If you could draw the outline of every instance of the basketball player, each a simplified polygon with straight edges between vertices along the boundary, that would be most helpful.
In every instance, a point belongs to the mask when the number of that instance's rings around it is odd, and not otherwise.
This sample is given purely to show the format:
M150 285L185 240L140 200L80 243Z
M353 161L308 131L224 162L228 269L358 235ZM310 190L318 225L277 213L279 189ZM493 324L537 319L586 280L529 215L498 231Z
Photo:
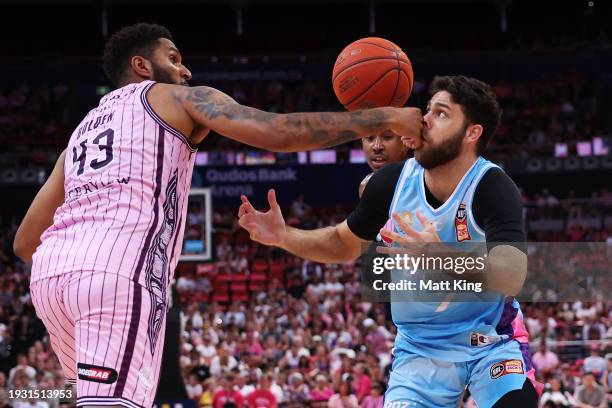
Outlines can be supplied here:
M37 313L44 322L67 379L77 384L77 406L100 406L151 407L157 387L170 282L181 251L187 200L197 146L211 130L230 138L256 147L277 151L298 151L331 146L388 129L419 141L421 122L419 109L382 108L346 113L309 113L275 114L240 105L223 93L208 87L187 87L191 76L168 30L158 25L138 24L123 29L111 37L104 50L104 67L109 78L118 89L104 96L97 107L90 111L75 130L49 178L30 207L18 231L14 244L15 253L27 262L32 258L31 294Z
M362 139L362 148L365 154L368 165L372 169L372 173L368 174L362 181L359 186L359 197L361 197L368 181L374 173L388 163L397 162L403 162L408 157L409 149L403 145L400 135L394 134L391 130L387 130L379 134L367 136Z
M533 374L520 307L513 297L519 292L526 276L527 262L520 195L513 181L497 166L481 157L499 122L501 110L489 86L471 77L436 77L430 88L431 95L422 131L422 146L415 150L415 158L401 163L391 163L375 173L369 181L358 206L344 222L334 227L305 231L286 226L272 190L267 194L271 209L265 213L256 211L245 196L238 213L240 225L247 230L255 241L280 247L298 256L317 262L341 263L358 257L364 242L373 241L379 233L386 239L403 246L425 242L486 242L488 249L486 264L486 283L491 301L481 302L439 302L391 302L393 320L398 329L388 390L385 395L385 407L456 407L465 387L469 388L480 408L537 407L537 393L527 377ZM415 214L411 224L399 214Z

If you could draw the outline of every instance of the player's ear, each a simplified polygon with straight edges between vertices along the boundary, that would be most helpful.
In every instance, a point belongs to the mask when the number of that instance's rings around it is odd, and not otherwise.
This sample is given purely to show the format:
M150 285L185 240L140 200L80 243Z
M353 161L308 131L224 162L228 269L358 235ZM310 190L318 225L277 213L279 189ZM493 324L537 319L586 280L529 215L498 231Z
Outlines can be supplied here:
M475 125L471 125L466 129L466 133L465 137L468 142L473 143L477 143L479 139L483 132L483 128L482 125L478 124L473 124Z
M153 68L151 62L147 59L141 56L133 56L130 61L131 68L134 72L137 75L144 78L151 79L153 78Z

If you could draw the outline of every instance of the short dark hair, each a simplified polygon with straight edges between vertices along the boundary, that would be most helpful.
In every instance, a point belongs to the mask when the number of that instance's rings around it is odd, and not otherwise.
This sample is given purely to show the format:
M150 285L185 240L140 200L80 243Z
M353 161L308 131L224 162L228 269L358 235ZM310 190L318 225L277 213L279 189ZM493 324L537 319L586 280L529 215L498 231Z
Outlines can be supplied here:
M482 154L495 134L502 115L502 110L497 100L496 96L489 85L474 78L458 75L460 76L438 76L433 79L429 89L430 97L436 93L442 91L446 91L451 95L452 101L460 105L465 116L469 124L479 124L484 128L478 144L478 154Z
M166 27L156 24L142 23L138 23L124 28L112 35L106 44L103 56L103 64L105 72L109 79L115 86L119 86L124 75L130 63L131 58L136 55L141 55L150 59L160 37L173 41L170 31Z

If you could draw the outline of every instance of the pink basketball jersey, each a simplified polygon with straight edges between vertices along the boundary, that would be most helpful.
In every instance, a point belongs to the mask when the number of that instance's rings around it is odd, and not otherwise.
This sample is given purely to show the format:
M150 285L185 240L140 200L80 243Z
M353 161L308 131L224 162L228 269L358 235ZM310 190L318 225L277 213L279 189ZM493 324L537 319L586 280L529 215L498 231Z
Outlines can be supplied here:
M125 86L104 96L97 107L90 111L73 133L67 146L65 164L65 202L55 212L53 225L42 234L42 240L33 257L32 282L48 277L83 270L117 273L141 284L163 299L167 297L166 289L171 279L181 252L187 203L195 157L195 151L184 137L155 114L146 100L147 91L155 84L151 80Z

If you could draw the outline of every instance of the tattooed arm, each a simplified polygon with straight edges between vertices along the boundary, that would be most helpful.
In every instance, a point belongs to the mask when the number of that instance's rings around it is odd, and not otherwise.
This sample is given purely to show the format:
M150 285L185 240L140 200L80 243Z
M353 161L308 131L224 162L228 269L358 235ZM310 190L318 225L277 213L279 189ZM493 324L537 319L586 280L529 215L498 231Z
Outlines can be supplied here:
M414 148L420 143L420 133L422 118L420 110L416 108L380 108L349 112L331 112L274 114L239 104L226 94L209 87L191 87L171 86L172 99L182 106L193 122L194 126L204 127L234 140L256 147L274 151L289 152L309 150L330 147L389 129L399 134L414 137Z

